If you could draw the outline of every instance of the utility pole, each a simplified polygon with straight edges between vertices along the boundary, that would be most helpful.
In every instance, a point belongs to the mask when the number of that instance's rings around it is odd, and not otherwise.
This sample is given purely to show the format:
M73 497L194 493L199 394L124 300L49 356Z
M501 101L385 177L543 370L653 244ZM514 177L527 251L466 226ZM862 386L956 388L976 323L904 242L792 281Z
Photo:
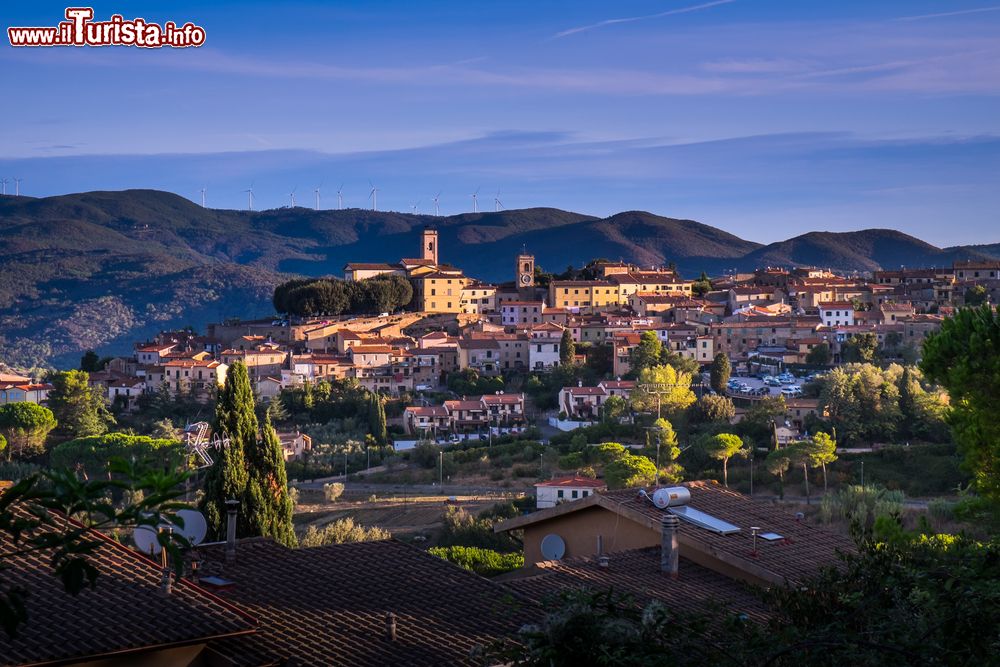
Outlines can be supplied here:
M439 454L439 486L441 486L443 491L443 450Z

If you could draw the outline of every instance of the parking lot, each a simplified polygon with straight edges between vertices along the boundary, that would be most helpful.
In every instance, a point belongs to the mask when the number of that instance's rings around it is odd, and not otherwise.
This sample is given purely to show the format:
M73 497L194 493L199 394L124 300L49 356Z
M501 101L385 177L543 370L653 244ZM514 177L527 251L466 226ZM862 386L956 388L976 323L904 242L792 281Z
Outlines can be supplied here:
M793 375L791 383L787 381L779 383L773 380L770 385L765 383L764 378L731 376L727 394L734 397L752 398L784 395L787 398L802 396L802 386L807 382L806 378Z

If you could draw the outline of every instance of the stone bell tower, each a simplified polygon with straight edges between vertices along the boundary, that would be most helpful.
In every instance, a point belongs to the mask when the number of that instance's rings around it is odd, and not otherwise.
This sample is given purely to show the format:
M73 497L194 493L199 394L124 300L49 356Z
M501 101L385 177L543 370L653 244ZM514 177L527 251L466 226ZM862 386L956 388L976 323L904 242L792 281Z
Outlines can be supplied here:
M422 232L422 248L420 257L425 260L429 260L435 264L438 264L438 234L437 230L432 229L425 227Z
M535 260L533 255L522 253L517 256L515 271L515 283L521 298L524 299L533 299L534 295L535 275L534 276Z

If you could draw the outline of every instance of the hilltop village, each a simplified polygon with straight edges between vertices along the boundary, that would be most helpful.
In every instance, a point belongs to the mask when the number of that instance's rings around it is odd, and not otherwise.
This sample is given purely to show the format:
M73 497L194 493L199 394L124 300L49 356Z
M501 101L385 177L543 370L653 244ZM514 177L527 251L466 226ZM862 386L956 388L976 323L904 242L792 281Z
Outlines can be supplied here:
M957 307L995 301L1000 297L1000 263L961 262L945 268L912 268L846 276L821 268L762 268L752 273L684 279L673 268L599 260L586 267L587 278L562 279L542 273L528 251L511 258L511 281L499 284L483 283L441 257L437 231L426 227L415 241L419 256L394 262L351 262L344 266L342 280L352 282L396 276L412 285L411 302L393 312L335 316L275 316L253 321L228 321L209 325L206 332L170 331L135 345L133 356L106 360L102 368L90 374L90 385L123 411L136 410L143 395L166 394L210 401L234 360L247 364L257 398L268 402L284 389L327 380L352 379L369 391L399 397L448 387L448 378L461 371L481 377L547 373L567 361L565 345L573 341L573 363L597 364L600 376L592 387L562 387L554 413L581 420L597 419L603 400L617 393L629 394L632 357L645 331L654 335L663 348L705 369L722 353L734 368L767 381L731 384L728 393L745 402L781 392L796 409L787 416L797 424L818 406L815 399L800 398L800 381L778 381L779 371L791 367L820 370L858 359L851 343L864 339L891 357L913 364L923 341ZM403 425L408 433L442 433L480 429L491 419L520 425L530 410L522 393L456 397L439 405L412 405L404 414ZM0 385L0 402L44 402L51 386L9 373Z

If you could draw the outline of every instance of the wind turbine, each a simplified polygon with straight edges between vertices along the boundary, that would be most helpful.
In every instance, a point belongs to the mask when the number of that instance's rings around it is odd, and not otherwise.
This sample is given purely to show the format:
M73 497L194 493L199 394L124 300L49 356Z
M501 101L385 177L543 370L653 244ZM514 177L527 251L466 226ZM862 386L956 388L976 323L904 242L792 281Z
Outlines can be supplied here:
M291 208L295 208L296 206L295 197L295 193L297 189L297 186L295 186L289 196L290 196Z
M412 212L414 215L417 214L420 201L418 200L417 202L411 205Z
M19 196L19 186L23 179L21 178L14 178L15 186L15 196Z
M206 194L207 188L203 188L200 190L201 194L201 204L204 209L206 206Z
M342 192L343 184L338 188L337 192L338 204L338 210L342 210L343 208L343 203Z
M320 201L321 197L320 192L322 185L318 187L314 190L316 202L315 210L320 210Z
M248 195L248 211L253 211L253 199L254 197L252 187L252 182L249 188L245 191Z
M6 186L8 182L8 179L4 178L5 179L0 179L0 185L2 185L2 194L6 196Z
M502 203L499 199L500 190L499 186L496 195L494 199L495 207L495 212L499 212L503 207Z
M481 188L477 188L476 192L470 195L473 201L474 209L474 213L478 213L478 192L482 189Z
M435 211L435 216L440 216L439 207L439 199L441 192L440 190L434 197L433 199Z
M377 212L377 194L378 190L376 186L375 187L369 179L369 183L371 187L370 198L372 201L372 210Z

